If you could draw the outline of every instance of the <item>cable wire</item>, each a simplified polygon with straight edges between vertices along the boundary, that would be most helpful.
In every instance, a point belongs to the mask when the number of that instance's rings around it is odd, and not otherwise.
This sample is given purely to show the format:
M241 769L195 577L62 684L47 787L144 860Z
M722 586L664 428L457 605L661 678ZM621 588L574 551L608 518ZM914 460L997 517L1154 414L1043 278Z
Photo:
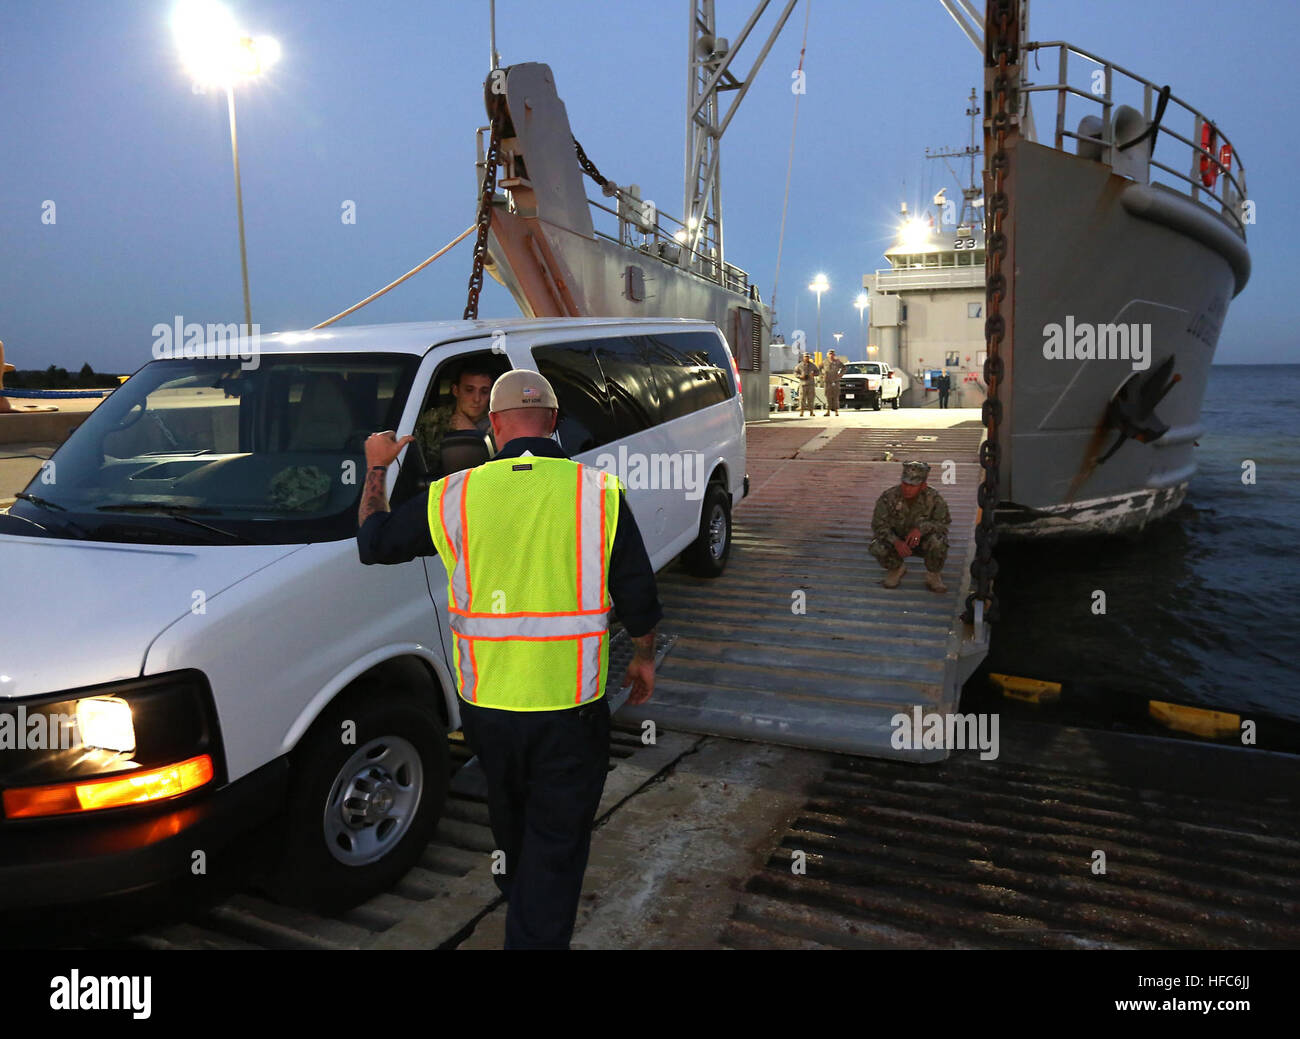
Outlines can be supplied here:
M312 326L313 330L326 327L353 313L397 286L428 266L477 230L476 224L471 226L417 266L389 284L347 309L316 325Z
M799 107L802 94L795 94L795 102L785 188L778 244L778 249L770 307L775 319L780 269L794 155ZM811 10L811 0L807 0L805 12L805 22L797 71L802 73L805 58L807 37Z

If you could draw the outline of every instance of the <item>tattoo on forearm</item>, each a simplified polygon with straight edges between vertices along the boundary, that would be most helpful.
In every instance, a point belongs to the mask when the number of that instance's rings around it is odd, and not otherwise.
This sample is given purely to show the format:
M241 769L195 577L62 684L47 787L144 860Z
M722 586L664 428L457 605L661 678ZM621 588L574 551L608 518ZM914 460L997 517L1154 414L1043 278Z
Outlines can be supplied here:
M635 648L634 659L639 660L654 660L655 634L653 628L649 633L639 637L633 637L632 640Z
M358 526L363 525L370 516L377 512L389 512L389 506L385 490L386 473L376 469L369 469L367 475L359 510Z

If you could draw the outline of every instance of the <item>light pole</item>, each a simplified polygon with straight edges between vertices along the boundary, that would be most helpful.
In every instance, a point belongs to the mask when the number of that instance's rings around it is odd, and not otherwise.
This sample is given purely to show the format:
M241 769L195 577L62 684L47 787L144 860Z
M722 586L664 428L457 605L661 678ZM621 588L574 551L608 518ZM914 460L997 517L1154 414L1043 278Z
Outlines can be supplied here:
M245 335L252 335L251 306L246 257L246 244L235 112L234 87L238 81L256 78L277 61L280 55L280 45L269 36L253 37L238 29L230 12L215 0L183 0L173 11L172 26L183 63L197 87L224 87L227 97L236 195L245 324Z
M830 286L825 273L818 273L808 287L815 293L817 298L817 333L816 348L819 355L821 351L821 342L820 338L821 328L821 302L822 294L828 290Z
M865 310L869 304L869 298L866 292L858 294L853 305L859 310L860 322L860 331L864 353L864 360L866 360L867 350L867 344L864 319Z

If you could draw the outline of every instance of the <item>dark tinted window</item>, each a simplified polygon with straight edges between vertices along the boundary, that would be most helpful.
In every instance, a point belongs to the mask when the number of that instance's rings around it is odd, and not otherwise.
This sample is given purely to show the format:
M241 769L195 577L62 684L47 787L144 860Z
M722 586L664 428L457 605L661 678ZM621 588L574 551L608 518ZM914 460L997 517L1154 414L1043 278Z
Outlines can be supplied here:
M730 361L718 336L703 332L661 334L643 337L648 358L651 363L658 391L661 421L668 421L731 398L735 392Z
M606 384L589 342L532 347L538 370L553 386L559 405L558 433L561 445L571 456L591 450L617 438L618 434L609 408Z
M645 355L643 338L618 337L593 341L595 351L605 378L610 410L616 431L615 438L626 437L651 427L661 421L656 383Z

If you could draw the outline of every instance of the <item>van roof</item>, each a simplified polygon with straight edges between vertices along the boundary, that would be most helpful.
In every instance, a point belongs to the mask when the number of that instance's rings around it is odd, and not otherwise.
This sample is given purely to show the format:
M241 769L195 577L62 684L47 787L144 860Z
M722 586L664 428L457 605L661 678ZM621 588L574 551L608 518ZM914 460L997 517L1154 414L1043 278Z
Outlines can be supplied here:
M316 330L284 331L262 336L258 345L262 353L339 352L407 353L422 355L435 346L491 335L497 331L516 331L543 332L568 329L597 329L613 327L644 326L647 331L655 327L680 327L684 329L716 329L710 322L692 319L610 318L510 318L421 322L351 326L335 326Z

